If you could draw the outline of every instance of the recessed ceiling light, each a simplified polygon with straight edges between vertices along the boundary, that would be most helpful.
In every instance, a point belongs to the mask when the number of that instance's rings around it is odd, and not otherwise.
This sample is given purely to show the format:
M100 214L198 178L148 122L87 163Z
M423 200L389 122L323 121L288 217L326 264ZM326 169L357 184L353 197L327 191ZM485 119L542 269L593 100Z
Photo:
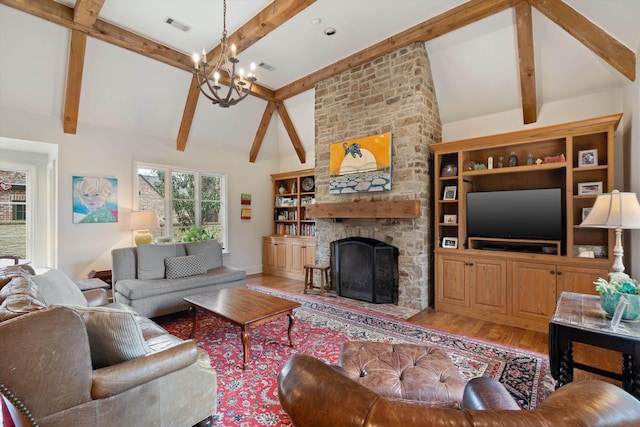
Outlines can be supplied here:
M329 27L325 29L324 32L327 36L331 36L335 34L336 33L336 29L332 27Z
M318 25L323 21L319 18L313 18L311 21L312 24L314 25Z

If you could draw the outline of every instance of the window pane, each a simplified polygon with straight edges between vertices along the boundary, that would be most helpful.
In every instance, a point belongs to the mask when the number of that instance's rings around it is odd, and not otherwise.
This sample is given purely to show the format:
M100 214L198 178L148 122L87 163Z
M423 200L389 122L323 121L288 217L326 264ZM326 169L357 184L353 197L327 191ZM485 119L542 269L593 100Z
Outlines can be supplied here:
M184 172L172 172L172 191L173 199L172 203L173 217L173 232L174 240L180 241L184 235L189 229L197 224L195 197L195 174Z
M26 172L10 170L0 170L0 254L16 255L23 259L26 259L27 253L27 224L26 220L27 216L27 200L26 196L27 176Z
M163 226L166 220L165 205L165 180L166 172L161 170L138 168L138 210L146 210L155 211L158 216L160 225ZM162 235L162 228L149 230L155 240Z
M201 225L220 242L224 246L221 230L220 214L221 204L221 177L212 175L201 175L201 188L200 192L201 200Z

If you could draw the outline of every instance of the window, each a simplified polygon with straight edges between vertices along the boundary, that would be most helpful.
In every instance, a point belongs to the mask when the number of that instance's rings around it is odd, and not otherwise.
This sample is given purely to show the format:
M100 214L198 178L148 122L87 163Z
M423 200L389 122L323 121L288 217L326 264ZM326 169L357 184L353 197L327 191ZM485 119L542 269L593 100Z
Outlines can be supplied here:
M28 175L26 170L3 168L0 171L0 254L17 255L22 259L27 259L27 232L28 228L27 217L27 181Z
M138 210L152 210L157 213L160 221L160 229L150 231L155 238L168 239L175 241L181 241L186 234L195 227L203 228L207 233L215 238L226 248L227 235L226 220L226 179L224 175L204 172L180 170L176 168L154 166L140 164L136 166Z

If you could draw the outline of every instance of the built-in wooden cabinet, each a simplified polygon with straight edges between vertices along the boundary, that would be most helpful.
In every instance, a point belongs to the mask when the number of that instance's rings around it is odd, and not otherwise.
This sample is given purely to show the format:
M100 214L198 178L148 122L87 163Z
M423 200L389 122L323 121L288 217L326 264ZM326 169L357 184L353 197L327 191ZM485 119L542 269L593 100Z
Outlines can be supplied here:
M299 237L265 236L263 239L263 272L269 274L296 279L304 280L304 264L315 264L315 240L309 238Z
M275 275L296 279L304 280L304 264L315 264L315 239L316 227L315 220L306 216L306 207L315 204L315 182L313 169L302 170L271 175L273 192L273 235L263 237L263 272Z
M595 293L593 281L606 276L613 261L612 249L614 236L612 230L580 227L583 217L596 200L597 194L580 190L599 182L603 192L613 191L613 162L614 132L621 118L619 114L576 122L510 133L431 145L434 156L434 237L435 257L435 309L442 310L546 332L557 299L563 291ZM467 236L467 193L479 191L526 190L560 187L562 195L563 233L561 240L521 240L472 237ZM509 166L509 156L513 153L518 159L518 166ZM583 160L588 152L597 153L597 159ZM502 246L502 251L485 250L493 245Z

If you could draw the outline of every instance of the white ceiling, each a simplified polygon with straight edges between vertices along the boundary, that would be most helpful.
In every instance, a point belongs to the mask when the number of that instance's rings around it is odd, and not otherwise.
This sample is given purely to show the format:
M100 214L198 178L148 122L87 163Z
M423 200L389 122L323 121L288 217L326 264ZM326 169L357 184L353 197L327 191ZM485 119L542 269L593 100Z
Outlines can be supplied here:
M259 84L276 89L463 3L459 0L319 0L239 55L241 62L265 62L277 68L273 72L257 69ZM86 52L78 126L78 133L88 124L176 141L192 74L89 37ZM442 122L446 123L519 108L521 103L514 11L510 9L425 43L431 62ZM62 119L70 30L0 4L0 107L27 111ZM106 0L99 18L191 55L204 49L208 51L218 44L222 30L222 0ZM534 9L533 20L538 106L546 102L597 92L626 84L626 79L585 47ZM193 143L240 149L248 154L266 103L259 99L251 97L229 110L214 107L203 99L199 101L187 146ZM640 0L565 0L569 5L637 53L640 46ZM306 150L313 151L313 92L309 91L285 102ZM227 0L227 28L229 35L269 4L272 0ZM273 119L259 156L288 156L293 150L278 119ZM193 27L187 34L164 23L167 16ZM334 27L337 33L330 37L323 34L326 27ZM311 24L312 18L321 18L320 25ZM76 1L60 1L72 7Z

